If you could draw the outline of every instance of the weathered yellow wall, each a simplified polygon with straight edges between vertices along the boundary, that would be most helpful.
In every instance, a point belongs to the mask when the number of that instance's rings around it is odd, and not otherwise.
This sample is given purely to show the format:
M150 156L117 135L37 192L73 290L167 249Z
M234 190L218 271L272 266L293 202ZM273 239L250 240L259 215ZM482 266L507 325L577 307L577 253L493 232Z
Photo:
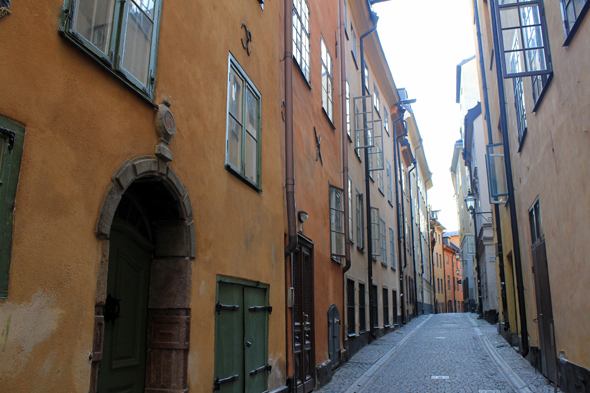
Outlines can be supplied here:
M92 346L97 277L101 248L94 233L99 211L113 173L122 162L137 156L153 154L156 142L154 109L85 54L57 33L62 0L52 0L41 3L12 3L12 15L0 21L3 43L0 49L0 86L0 114L25 125L27 131L15 211L13 249L8 300L0 303L0 329L3 333L0 372L3 391L25 392L83 392L89 389L90 367L88 356ZM171 164L188 191L194 210L197 250L193 264L191 344L189 359L189 383L191 391L210 391L213 380L215 279L218 274L270 283L270 301L273 308L269 326L270 390L285 383L283 208L280 108L278 34L278 12L279 2L267 2L263 12L257 2L220 2L206 3L183 0L172 3L164 1L159 42L156 100L170 99L178 130L171 146L175 156ZM262 95L262 194L257 193L224 169L228 58L231 51ZM244 36L243 23L252 31L252 56L246 55L240 40Z

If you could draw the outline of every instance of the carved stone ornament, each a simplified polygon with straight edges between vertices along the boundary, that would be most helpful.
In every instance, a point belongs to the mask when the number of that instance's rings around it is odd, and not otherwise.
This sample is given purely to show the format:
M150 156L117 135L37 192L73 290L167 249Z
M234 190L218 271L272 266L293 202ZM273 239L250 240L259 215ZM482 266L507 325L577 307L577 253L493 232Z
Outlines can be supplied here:
M171 104L169 100L165 98L159 106L157 114L157 125L156 130L161 143L156 148L155 155L166 161L172 161L173 155L169 147L172 140L174 138L176 126L174 117L170 109Z

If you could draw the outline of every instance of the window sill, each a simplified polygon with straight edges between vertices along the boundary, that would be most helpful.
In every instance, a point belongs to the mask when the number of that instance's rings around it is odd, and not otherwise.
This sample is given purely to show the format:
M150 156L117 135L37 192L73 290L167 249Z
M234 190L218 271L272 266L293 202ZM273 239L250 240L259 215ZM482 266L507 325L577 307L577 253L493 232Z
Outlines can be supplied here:
M387 263L385 263L381 262L382 265L386 267L388 266Z
M385 196L384 191L380 188L378 188L379 192L381 193L383 197Z
M349 338L353 338L359 336L355 333L350 333L346 336Z
M298 62L296 58L293 55L293 63L297 65L297 67L296 67L306 83L310 91L312 89L310 81L311 80L308 80L304 72Z
M330 119L330 118L326 111L324 107L322 105L322 111L324 114L329 123L332 128L332 130L336 130L336 128L333 123L332 119Z
M237 171L231 164L227 163L225 165L226 170L234 175L240 180L247 185L256 191L260 194L262 193L262 189L250 180L244 176L241 172Z
M528 128L526 128L523 133L519 141L518 153L520 153L523 147L525 141L528 134Z
M392 201L388 200L389 205L393 208L394 206Z
M348 139L350 143L353 143L353 141L350 133L347 132Z
M357 70L359 69L356 57L353 51L351 51L351 53L355 66Z
M361 246L357 246L357 250L364 254L364 247Z
M533 109L533 113L537 112L545 95L547 90L551 83L553 78L553 72L551 72L548 77L546 82L541 93L540 93L539 97L536 102ZM590 3L586 3L589 4L590 4Z
M341 265L342 264L341 259L343 257L337 256L331 256L331 260L335 262L336 263Z
M579 28L579 27L582 23L585 16L590 8L590 2L586 2L574 24L574 25L567 36L563 45L564 47L568 47L571 43Z
M385 326L384 324L384 328L388 328L392 326L390 324L386 324Z

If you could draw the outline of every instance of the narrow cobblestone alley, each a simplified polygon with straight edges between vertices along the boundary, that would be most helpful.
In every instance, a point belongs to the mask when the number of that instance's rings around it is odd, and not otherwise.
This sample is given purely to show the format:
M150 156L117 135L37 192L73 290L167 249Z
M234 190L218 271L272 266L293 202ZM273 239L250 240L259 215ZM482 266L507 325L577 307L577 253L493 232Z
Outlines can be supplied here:
M454 392L468 393L531 392L553 392L554 388L496 332L497 326L477 319L475 314L437 314L418 317L402 328L383 337L362 349L351 360L335 373L333 380L318 392L324 393L335 392L357 393L366 392Z

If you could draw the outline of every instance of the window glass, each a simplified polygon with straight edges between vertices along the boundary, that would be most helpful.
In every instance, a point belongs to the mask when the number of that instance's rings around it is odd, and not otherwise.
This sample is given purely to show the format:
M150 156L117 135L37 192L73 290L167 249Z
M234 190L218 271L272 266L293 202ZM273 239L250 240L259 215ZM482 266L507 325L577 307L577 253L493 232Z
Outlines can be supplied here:
M349 217L349 238L351 242L354 241L353 232L353 212L352 214L353 206L353 199L352 184L352 180L349 175L348 182L348 201L349 207L348 205Z
M108 54L111 48L111 35L113 27L114 8L115 0L78 0L73 23L73 28L80 34L104 53Z
M351 136L351 125L350 104L350 86L348 80L346 80L346 121L347 133L350 138Z
M344 256L344 247L345 243L344 230L344 211L342 190L331 186L330 189L330 221L331 243L331 252L332 256Z
M363 229L363 195L357 191L357 206L356 210L357 226L357 247L362 250L363 247L363 234L364 236Z
M309 8L306 0L293 0L293 55L303 73L306 80L310 83L310 45L309 12Z
M147 84L149 70L151 45L153 29L153 19L155 4L153 0L140 0L138 4L131 0L129 7L125 40L123 60L123 67L130 72L142 83Z
M229 123L228 148L229 152L228 157L230 165L231 164L240 170L242 159L241 149L242 139L242 124L241 124L243 104L242 103L243 80L239 77L233 69L230 69L229 114Z
M333 120L333 103L332 70L332 59L330 54L322 37L321 42L321 48L322 70L321 78L322 82L322 106L328 116L330 120Z

